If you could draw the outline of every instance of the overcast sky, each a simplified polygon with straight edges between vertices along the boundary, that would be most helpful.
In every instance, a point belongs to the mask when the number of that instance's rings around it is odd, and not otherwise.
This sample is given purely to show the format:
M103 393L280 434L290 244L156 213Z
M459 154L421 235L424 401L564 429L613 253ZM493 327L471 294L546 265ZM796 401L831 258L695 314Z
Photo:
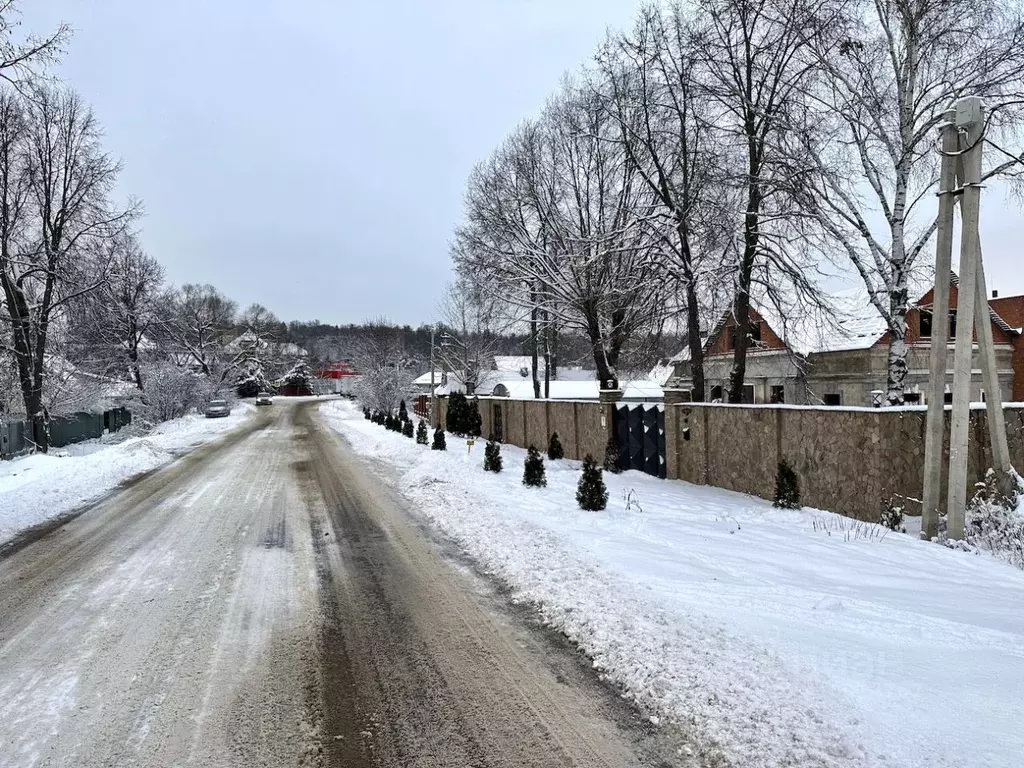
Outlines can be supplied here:
M176 0L32 0L23 3L26 26L40 32L63 19L76 29L61 72L93 104L107 132L109 149L125 159L122 187L145 202L144 244L165 265L173 282L212 282L242 305L257 300L285 318L355 323L379 313L410 324L430 321L449 271L448 239L460 215L463 184L473 164L486 156L521 119L537 112L565 70L576 67L593 52L608 26L627 25L639 3L632 0Z
M76 29L61 74L93 103L107 133L109 149L125 160L122 189L143 198L148 214L142 225L145 246L165 265L172 282L211 282L242 305L258 300L284 318L356 323L379 313L411 325L434 320L436 302L449 275L448 240L460 214L464 181L473 164L486 156L521 119L536 113L566 70L576 68L592 53L608 28L628 25L640 0L376 0L31 0L24 2L26 27L41 33L63 20ZM995 190L985 202L982 233L990 285L1005 294L1024 292L1020 244L1024 219L1018 207Z

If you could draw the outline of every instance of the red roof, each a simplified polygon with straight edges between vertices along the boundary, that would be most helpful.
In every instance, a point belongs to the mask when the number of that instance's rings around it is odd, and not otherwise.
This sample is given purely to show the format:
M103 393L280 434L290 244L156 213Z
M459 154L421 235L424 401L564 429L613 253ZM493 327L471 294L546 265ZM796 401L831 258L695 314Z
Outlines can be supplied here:
M1024 295L1007 297L993 298L989 300L990 307L1013 328L1020 329L1024 326Z
M357 376L358 374L351 364L345 363L328 363L315 373L316 377L322 379L341 379L343 378Z

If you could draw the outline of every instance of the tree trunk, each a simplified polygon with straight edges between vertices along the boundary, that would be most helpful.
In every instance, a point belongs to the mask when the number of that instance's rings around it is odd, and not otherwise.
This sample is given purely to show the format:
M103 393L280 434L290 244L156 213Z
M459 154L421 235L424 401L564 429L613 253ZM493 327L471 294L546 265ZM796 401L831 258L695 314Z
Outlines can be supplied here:
M685 222L680 222L677 229L680 240L680 249L682 256L687 306L687 328L692 386L692 401L702 402L706 399L705 384L704 359L700 325L699 304L694 276L692 270L692 258L687 229Z
M551 365L550 334L548 313L544 310L543 314L544 326L544 353L543 357L545 366L544 375L544 397L550 400Z
M908 370L906 337L907 333L908 289L904 278L894 282L895 288L890 293L890 315L889 330L890 340L887 371L887 386L886 403L891 406L902 405L904 401L906 380ZM945 338L948 332L948 318L933 318L932 343Z
M551 378L557 381L558 369L558 330L552 325L549 330L550 338L550 356L549 365Z
M734 318L736 325L736 339L733 367L731 373L729 399L730 403L741 403L745 379L749 332L750 293L753 269L759 244L759 213L762 200L759 186L756 181L760 172L760 164L753 155L751 150L749 193L744 228L744 249L740 267L737 296L734 306Z
M10 318L19 383L26 414L33 426L33 438L39 451L45 453L49 447L49 433L48 416L42 402L42 390L44 358L36 346L45 342L45 334L40 328L33 339L31 312L21 287L4 274L0 275Z
M586 311L588 340L590 341L600 390L611 389L617 389L619 385L616 368L617 362L617 351L610 350L602 331L595 311Z
M535 291L531 291L531 313L530 326L531 348L531 369L534 394L535 399L540 399L541 395L541 387L538 374L538 316L539 312L537 304L537 297Z

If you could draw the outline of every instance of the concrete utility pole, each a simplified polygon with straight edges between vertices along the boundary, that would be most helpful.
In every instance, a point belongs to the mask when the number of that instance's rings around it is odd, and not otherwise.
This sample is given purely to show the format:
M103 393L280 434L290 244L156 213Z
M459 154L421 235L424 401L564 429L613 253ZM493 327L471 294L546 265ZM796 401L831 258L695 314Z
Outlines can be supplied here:
M955 122L956 110L951 108L945 114L939 129L942 154L939 187L939 211L937 231L936 261L932 316L932 336L926 429L924 490L922 502L922 538L930 540L938 535L938 522L939 508L942 504L941 490L944 426L944 410L949 318L950 278L952 267L952 253L957 160L955 156L959 148L959 134Z
M435 326L431 326L430 355L430 388L429 411L428 420L432 428L436 428L435 421L436 406L435 399L435 360L434 355L435 333Z
M960 193L962 222L957 334L954 355L954 387L950 435L949 482L946 499L947 535L952 540L963 539L967 496L968 446L973 355L976 335L985 389L992 462L1003 490L1012 479L981 253L979 227L983 140L986 120L984 105L979 97L965 97L958 100L941 127L943 152L932 343L930 397L926 441L922 536L930 538L938 533L938 511L941 504L941 451L944 429L942 414L944 397L946 329L948 320L948 285L940 292L940 286L948 281L952 234L952 202L955 194ZM949 175L951 166L959 177L960 189L950 193ZM957 137L957 147L951 151L951 135ZM941 334L942 344L936 344L937 332Z

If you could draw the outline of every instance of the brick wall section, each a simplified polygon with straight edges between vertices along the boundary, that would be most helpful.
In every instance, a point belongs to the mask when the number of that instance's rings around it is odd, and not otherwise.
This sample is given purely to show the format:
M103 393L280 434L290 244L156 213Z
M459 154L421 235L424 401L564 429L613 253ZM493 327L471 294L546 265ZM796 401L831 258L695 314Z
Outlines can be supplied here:
M800 478L803 505L833 511L862 520L876 521L882 500L892 494L918 499L922 494L926 410L889 410L688 404L667 404L666 409L667 477L739 491L772 500L779 458L787 458ZM546 451L550 429L558 431L568 458L581 458L589 453L600 461L603 457L611 422L609 405L595 402L523 401L480 398L486 432L495 403L504 410L505 442L525 448L532 442ZM980 482L990 464L985 410L972 410L970 428L969 483ZM1006 407L1005 412L1011 461L1018 470L1024 469L1024 407ZM948 463L949 410L946 412L945 462ZM443 419L447 402L442 397L438 405ZM920 511L910 502L907 510L916 515Z
M526 447L533 446L543 453L547 448L549 440L548 423L548 401L523 401L526 414Z
M862 520L876 520L882 500L893 493L918 500L922 493L926 411L922 410L850 410L831 408L750 408L716 405L668 405L666 411L668 477L773 498L778 457L786 457L800 478L802 502L807 506L830 510ZM969 482L980 482L990 464L985 410L972 410L970 427ZM1018 469L1024 466L1024 408L1006 408L1007 430L1012 462ZM949 414L947 410L945 452L948 463ZM685 428L690 427L690 440L683 439ZM911 502L907 511L920 513Z
M576 419L575 415L576 403L549 402L549 424L552 432L557 432L567 458L574 459L583 458L579 456L575 425ZM546 450L547 441L544 446Z
M527 448L524 415L524 401L509 400L504 406L503 412L505 417L504 430L505 442Z
M992 299L989 303L1012 328L1024 328L1024 296L1014 296ZM1024 402L1024 336L1018 336L1014 341L1014 350L1012 360L1014 379L1012 391L1012 398L1014 402Z
M764 466L778 467L778 441L775 409L754 408L740 409L706 409L706 442L707 484L764 497L774 497L775 472L765 473Z
M735 353L730 349L732 330L738 325L730 312L727 317L706 348L705 355L709 357L724 355L730 356ZM765 320L753 307L749 309L749 320L751 324L761 323L761 341L758 345L749 347L752 349L762 349L785 350L786 345Z

